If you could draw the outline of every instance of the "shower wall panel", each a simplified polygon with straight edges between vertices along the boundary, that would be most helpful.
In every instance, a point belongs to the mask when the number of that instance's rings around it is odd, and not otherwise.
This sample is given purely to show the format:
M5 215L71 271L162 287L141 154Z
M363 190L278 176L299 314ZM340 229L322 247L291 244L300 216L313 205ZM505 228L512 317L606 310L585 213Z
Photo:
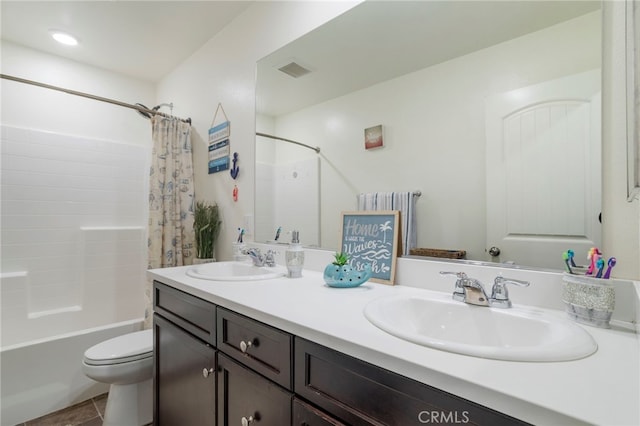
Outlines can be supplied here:
M2 347L141 317L144 311L143 294L144 272L146 265L145 223L147 202L145 178L148 174L148 149L141 146L13 127L2 125L1 130L2 169L1 174L1 269Z

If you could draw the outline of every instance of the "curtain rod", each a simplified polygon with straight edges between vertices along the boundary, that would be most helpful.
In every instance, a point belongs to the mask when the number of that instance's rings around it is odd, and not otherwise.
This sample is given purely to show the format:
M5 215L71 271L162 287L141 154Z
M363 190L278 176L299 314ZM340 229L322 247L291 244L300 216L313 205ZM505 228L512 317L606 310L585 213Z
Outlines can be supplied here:
M22 78L4 74L0 74L0 78L22 83L36 86L62 92L73 95L116 105L155 115L159 115L168 118L178 118L155 110L150 110L143 107L111 99L90 94L60 87ZM191 124L191 118L179 119L182 121Z
M313 147L309 145L299 142L292 140L279 137L263 133L257 132L256 131L256 135L273 139L287 142L299 145L315 151L316 153L320 153L320 148L318 147Z

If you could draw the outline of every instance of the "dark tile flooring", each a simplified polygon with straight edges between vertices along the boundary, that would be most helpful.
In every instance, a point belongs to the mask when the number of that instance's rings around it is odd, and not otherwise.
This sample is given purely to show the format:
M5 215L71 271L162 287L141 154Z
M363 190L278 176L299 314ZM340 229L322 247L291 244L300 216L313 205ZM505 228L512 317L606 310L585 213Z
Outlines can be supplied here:
M91 399L66 408L56 412L48 414L39 418L22 423L15 426L102 426L104 413L107 399L106 393Z

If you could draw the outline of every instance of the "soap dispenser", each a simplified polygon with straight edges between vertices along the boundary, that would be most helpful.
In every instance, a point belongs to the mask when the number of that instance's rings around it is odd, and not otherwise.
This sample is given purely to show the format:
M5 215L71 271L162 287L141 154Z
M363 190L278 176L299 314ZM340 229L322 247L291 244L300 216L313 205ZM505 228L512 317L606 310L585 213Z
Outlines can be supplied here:
M289 278L298 278L302 277L302 270L304 263L304 252L302 247L299 241L299 231L292 231L292 239L291 243L285 253L286 266L287 268Z

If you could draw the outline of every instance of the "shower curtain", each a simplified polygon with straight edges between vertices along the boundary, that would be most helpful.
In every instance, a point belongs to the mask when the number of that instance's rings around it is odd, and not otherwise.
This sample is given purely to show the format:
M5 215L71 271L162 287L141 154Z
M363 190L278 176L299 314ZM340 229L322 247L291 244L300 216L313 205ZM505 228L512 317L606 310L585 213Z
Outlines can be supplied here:
M193 216L194 210L194 189L192 159L191 130L190 125L180 120L156 115L151 119L153 145L150 171L149 190L148 260L149 269L186 265L191 264L194 254ZM145 292L146 299L145 320L145 328L150 328L152 320L152 283L147 281Z

